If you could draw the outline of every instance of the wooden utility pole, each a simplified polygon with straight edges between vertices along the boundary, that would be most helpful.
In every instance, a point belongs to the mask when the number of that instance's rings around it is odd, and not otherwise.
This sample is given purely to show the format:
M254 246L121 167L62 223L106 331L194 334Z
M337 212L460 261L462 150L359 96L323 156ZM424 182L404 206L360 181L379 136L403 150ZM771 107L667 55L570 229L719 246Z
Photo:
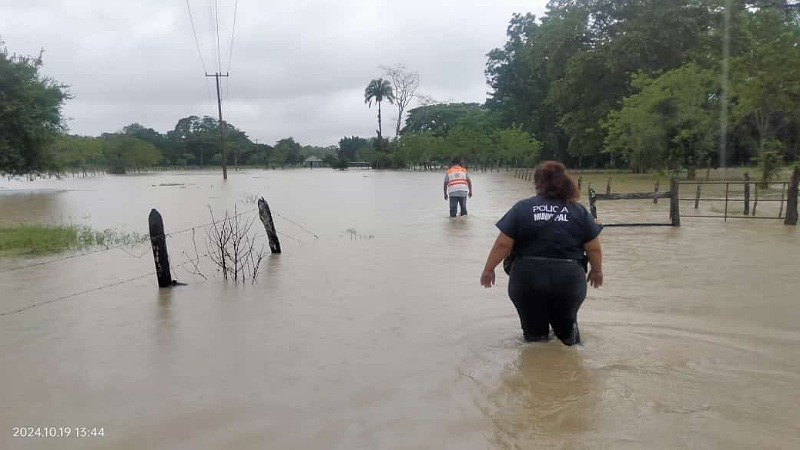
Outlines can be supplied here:
M216 81L216 88L218 103L219 125L220 142L222 158L223 175L223 179L227 180L226 154L224 140L224 128L223 123L221 102L220 91L220 77L228 77L230 73L222 74L218 72L214 74L210 74L206 73L206 77L214 77Z

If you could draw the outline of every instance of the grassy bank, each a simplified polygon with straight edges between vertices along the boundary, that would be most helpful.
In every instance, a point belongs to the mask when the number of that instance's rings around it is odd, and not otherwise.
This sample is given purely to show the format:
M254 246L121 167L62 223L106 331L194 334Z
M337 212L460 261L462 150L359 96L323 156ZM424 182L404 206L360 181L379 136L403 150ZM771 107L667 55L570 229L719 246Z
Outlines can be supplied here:
M17 255L24 254L35 255L59 252L74 249L79 249L96 246L108 246L124 244L132 245L143 241L146 237L136 233L130 234L112 230L96 231L86 226L66 225L15 224L13 225L0 225L0 255Z

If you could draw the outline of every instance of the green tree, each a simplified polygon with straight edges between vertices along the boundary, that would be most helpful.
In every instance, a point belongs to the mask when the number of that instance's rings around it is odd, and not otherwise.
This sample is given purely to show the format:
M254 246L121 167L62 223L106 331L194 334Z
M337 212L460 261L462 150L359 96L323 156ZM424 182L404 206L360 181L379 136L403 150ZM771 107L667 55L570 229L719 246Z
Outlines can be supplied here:
M69 170L82 173L85 177L88 171L95 171L105 166L105 160L102 148L102 144L98 138L67 135L62 135L53 140L48 146L47 153L51 155L55 167L59 170Z
M734 120L751 125L755 131L757 138L759 155L765 151L765 143L775 139L777 132L791 124L800 106L800 28L790 15L781 10L773 8L764 8L746 14L741 21L746 45L732 63L732 88L735 99L733 110Z
M134 170L138 171L156 165L162 158L160 151L150 143L135 137L118 133L109 133L101 135L102 149L109 172L115 174L122 174L126 173L130 170Z
M40 73L43 62L41 53L36 57L10 55L0 40L0 171L19 174L35 172L52 168L53 163L46 151L47 144L64 130L61 107L66 99L70 98L67 87Z
M493 136L493 144L495 148L496 161L502 161L509 165L533 167L540 160L541 143L531 136L520 127L513 127L511 128L497 130Z
M270 158L270 162L275 165L285 166L286 165L293 165L301 163L303 160L301 153L302 146L291 137L279 140L273 148Z
M339 157L352 161L359 159L357 155L359 151L371 149L373 146L369 139L356 136L346 137L339 140Z
M623 99L623 108L610 112L604 126L608 132L605 139L606 151L619 155L636 172L652 169L687 167L690 178L694 178L694 171L698 164L706 160L713 151L717 133L716 125L719 106L718 100L720 88L716 73L701 69L693 64L688 64L654 78L642 74L635 77L632 86L640 92Z
M467 121L478 122L487 114L487 110L482 105L475 103L450 103L446 104L434 104L417 107L410 110L407 117L405 127L401 130L401 134L410 133L431 133L436 136L442 137L447 135L459 122Z
M383 144L381 118L381 102L385 100L391 104L394 102L394 94L390 81L381 78L371 80L364 92L365 103L371 107L373 102L377 103L378 111L378 125L377 134L379 146Z

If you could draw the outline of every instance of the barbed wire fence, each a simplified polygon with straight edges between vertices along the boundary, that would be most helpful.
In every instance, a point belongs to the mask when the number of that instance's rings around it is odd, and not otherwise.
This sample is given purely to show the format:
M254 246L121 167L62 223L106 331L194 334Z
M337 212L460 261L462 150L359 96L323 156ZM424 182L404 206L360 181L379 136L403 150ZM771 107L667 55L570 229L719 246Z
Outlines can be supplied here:
M176 236L191 232L195 250L195 258L190 258L184 250L180 253L187 257L187 260L175 265L170 264L170 269L179 268L192 264L196 272L188 272L208 279L197 270L199 262L206 258L210 258L213 251L209 250L201 254L197 251L195 235L198 230L204 230L211 226L233 218L258 212L257 207L224 218L188 227L164 234L164 238L172 238ZM0 313L0 318L21 313L37 307L71 299L82 295L107 289L157 275L157 271L154 269L146 273L63 295ZM148 239L146 238L134 244L127 243L94 250L24 265L15 266L0 270L0 274L38 267L116 250L120 250L132 258L139 259L151 253L150 249L138 255L128 251L125 249L145 244ZM287 222L296 226L316 239L320 237L298 222L280 214L274 213ZM278 234L302 245L304 241L296 236L277 230ZM265 232L252 238L253 242L268 237Z

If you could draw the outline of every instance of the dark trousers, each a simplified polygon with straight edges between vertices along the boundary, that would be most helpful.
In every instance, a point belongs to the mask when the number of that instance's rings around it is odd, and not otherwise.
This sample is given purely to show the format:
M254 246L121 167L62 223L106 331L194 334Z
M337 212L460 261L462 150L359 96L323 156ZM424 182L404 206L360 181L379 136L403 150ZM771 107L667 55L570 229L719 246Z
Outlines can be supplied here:
M549 259L528 259L523 257L515 259L511 273L508 290L510 298L517 310L526 341L548 340L550 325L556 335L565 345L573 345L581 342L577 325L577 313L586 295L587 285L584 270L577 261Z
M466 215L467 213L466 205L467 197L465 196L456 196L450 195L449 198L450 204L449 202L450 207L449 211L450 213L450 217L456 217L457 207L460 204L460 215Z

